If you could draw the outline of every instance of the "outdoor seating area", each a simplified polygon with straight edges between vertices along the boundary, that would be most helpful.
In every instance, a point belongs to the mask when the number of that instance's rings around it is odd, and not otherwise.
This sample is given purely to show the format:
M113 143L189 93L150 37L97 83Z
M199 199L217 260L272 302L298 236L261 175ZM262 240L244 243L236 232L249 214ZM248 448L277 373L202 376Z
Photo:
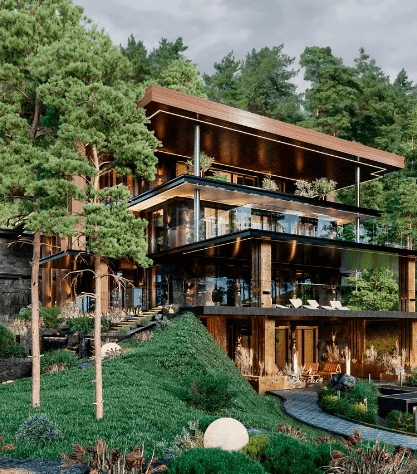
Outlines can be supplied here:
M316 362L306 362L302 368L301 376L302 380L308 384L316 383L320 383L324 380L328 380L334 375L338 374L342 372L340 364L336 363L332 363L326 362L322 363L321 371L320 369L319 371L320 363Z
M330 300L330 306L325 305L321 305L315 300L310 300L312 299L307 300L307 305L303 303L302 298L298 298L294 299L290 299L290 305L287 306L289 307L297 309L299 308L314 309L342 310L349 310L348 306L343 306L341 301L335 300ZM285 308L285 306L280 305L276 304L275 307Z

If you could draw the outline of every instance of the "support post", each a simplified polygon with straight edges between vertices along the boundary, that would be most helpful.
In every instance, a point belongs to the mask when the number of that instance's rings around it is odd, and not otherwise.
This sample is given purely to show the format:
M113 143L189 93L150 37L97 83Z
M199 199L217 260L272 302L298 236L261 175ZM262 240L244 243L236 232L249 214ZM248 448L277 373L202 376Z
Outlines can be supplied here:
M360 169L359 165L357 165L355 171L355 203L356 207L360 207ZM356 217L355 234L355 239L358 244L360 241L360 223L359 216Z
M399 285L400 307L400 311L411 312L415 312L415 268L416 260L415 256L399 256Z
M200 125L196 124L195 126L194 143L194 176L200 176ZM200 190L195 188L194 195L194 241L197 242L200 240L199 230L200 208Z
M254 287L253 296L257 301L257 305L265 308L268 307L272 307L271 286L271 276L272 254L271 241L266 239L258 241L256 240L252 242L252 278Z

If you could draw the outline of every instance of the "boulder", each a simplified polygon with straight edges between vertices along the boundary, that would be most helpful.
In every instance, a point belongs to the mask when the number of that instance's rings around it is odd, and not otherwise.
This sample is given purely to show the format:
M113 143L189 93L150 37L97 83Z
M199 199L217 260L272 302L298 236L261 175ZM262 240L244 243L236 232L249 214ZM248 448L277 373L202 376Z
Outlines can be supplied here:
M203 444L205 448L210 448L217 447L227 451L238 450L245 446L249 441L249 435L244 425L237 420L232 418L220 418L211 423L205 432Z
M101 348L101 354L102 358L104 358L119 355L122 353L122 349L118 344L114 343L105 343Z
M351 391L354 388L356 380L354 376L348 375L344 373L340 373L335 375L330 379L328 386L333 389L345 392Z

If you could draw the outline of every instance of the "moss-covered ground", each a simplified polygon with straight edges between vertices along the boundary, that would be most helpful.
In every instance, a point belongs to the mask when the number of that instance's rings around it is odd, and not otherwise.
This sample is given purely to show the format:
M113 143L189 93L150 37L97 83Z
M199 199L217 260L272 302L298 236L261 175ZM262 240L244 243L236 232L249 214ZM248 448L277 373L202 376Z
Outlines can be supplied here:
M83 370L77 368L42 376L41 383L41 408L35 409L30 406L31 379L22 379L9 384L0 385L0 427L3 437L3 443L12 443L16 448L12 451L0 451L0 456L29 457L48 459L59 459L59 452L70 453L75 442L84 446L93 445L97 438L103 438L109 446L121 450L130 449L137 444L144 444L149 455L157 442L164 441L168 444L192 421L197 421L208 413L188 405L177 397L174 389L182 386L185 377L209 369L229 374L238 393L231 407L218 412L217 415L234 417L249 427L273 431L278 423L287 423L302 428L308 438L313 439L322 433L287 417L282 411L280 401L275 397L257 394L238 371L197 318L189 314L174 319L166 328L154 331L154 336L149 340L132 348L122 356L103 361L103 372L104 417L100 420L95 420L94 407L94 367ZM42 445L30 444L15 437L16 431L23 422L35 413L45 413L51 421L57 424L64 436L62 441L52 441Z

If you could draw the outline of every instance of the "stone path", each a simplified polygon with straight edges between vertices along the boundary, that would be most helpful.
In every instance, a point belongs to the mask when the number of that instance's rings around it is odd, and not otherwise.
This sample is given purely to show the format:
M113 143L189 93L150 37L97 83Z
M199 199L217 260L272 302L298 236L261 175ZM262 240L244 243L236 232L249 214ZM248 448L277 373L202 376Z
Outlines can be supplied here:
M331 432L340 435L348 436L352 434L354 430L360 431L363 439L369 439L380 440L393 445L401 445L417 451L417 437L394 433L382 429L372 428L355 422L347 421L343 419L329 414L320 409L317 402L318 400L317 388L304 388L306 389L283 390L267 392L284 399L283 405L285 412L290 416L311 426Z

